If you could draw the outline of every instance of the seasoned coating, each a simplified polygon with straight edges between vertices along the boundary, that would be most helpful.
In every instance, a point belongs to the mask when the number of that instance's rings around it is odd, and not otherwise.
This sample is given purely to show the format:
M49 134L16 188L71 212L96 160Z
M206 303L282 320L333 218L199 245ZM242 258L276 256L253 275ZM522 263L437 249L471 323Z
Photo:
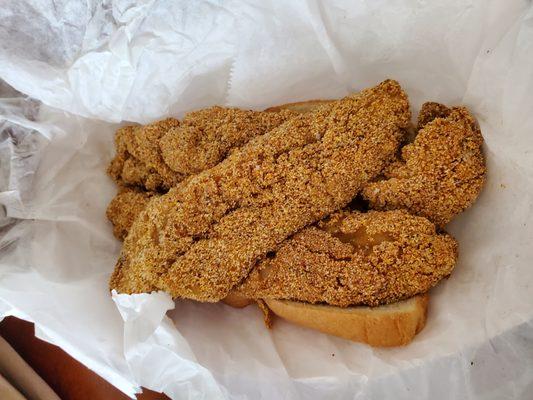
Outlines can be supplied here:
M233 148L239 147L246 143L252 138L263 134L275 128L296 115L298 113L287 110L280 110L276 112L266 112L217 107L213 107L192 112L186 115L179 127L175 127L167 132L160 141L162 156L166 164L176 172L187 175L197 173L214 166L224 159Z
M341 212L334 214L326 221L305 229L283 243L275 255L258 263L243 284L237 289L237 293L256 299L281 299L301 301L311 303L323 303L343 307L358 305L375 306L398 301L427 291L452 272L457 258L457 242L447 234L437 234L435 225L425 218L410 215L405 211L398 211Z
M109 286L122 293L147 292L157 289L165 290L174 297L183 297L204 301L218 301L246 276L259 259L277 248L282 241L304 227L345 206L369 180L377 176L395 154L410 119L408 100L397 82L388 80L375 87L320 108L311 113L298 115L276 129L253 139L216 166L191 177L186 183L172 189L165 195L151 200L148 206L135 221L126 239Z
M280 125L298 113L291 111L265 112L249 111L231 108L214 107L189 113L182 122L183 129L178 128L179 120L169 119L145 126L127 126L118 130L115 139L117 152L108 169L109 174L122 186L127 185L132 188L132 193L124 193L124 188L109 205L108 218L113 224L115 236L121 240L126 236L135 216L142 211L141 200L146 200L159 192L164 192L180 183L191 174L211 167L223 159L232 148L241 146L253 137L260 135ZM181 172L172 171L166 164L158 147L158 139L164 136L162 146L173 165L178 166ZM136 189L144 189L149 191L149 196L142 196ZM168 146L178 146L174 150Z
M117 239L122 240L126 237L133 222L136 218L145 208L152 196L157 195L155 192L146 192L135 188L123 187L113 199L108 206L106 212L106 216L113 225L113 233Z
M424 107L419 121L420 130L414 142L403 147L400 160L389 165L384 172L385 179L370 183L362 192L364 198L370 202L370 208L379 210L406 209L413 214L423 216L440 226L443 226L473 203L482 189L485 178L485 165L482 149L483 138L474 118L465 107L456 107L449 109L431 103ZM437 117L429 122L432 115Z
M111 162L107 172L119 184L139 187L151 191L165 192L188 176L213 166L225 158L231 149L241 146L253 137L261 135L285 122L298 113L284 109L277 112L266 112L242 110L234 108L212 107L187 114L181 123L176 119L170 118L144 126L126 126L117 130L115 139L116 149L116 156Z
M170 129L179 125L179 121L173 117L144 126L126 126L118 129L115 137L116 155L108 167L108 173L118 184L136 186L151 191L165 191L182 180L185 176L172 170L164 163L158 144L160 138Z
M425 102L422 106L417 119L417 130L421 129L427 124L437 118L445 118L449 116L452 111L450 108L442 104L434 102Z

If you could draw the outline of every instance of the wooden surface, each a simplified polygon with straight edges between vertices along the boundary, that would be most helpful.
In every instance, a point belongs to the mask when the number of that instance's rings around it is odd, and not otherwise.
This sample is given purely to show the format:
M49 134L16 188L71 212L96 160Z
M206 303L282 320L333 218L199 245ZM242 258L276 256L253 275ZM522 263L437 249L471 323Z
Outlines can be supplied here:
M127 400L128 397L84 366L75 360L58 347L35 338L33 324L9 316L0 323L0 334L20 355L48 384L58 395L62 400L92 400L96 399ZM145 389L142 394L136 396L140 400L153 400L168 399L168 397Z

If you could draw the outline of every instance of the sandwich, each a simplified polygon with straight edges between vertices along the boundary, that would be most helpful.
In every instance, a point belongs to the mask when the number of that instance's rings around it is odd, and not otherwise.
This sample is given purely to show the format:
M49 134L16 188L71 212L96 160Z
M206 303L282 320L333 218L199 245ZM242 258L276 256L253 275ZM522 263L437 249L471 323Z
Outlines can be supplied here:
M267 327L272 325L274 315L306 327L374 346L395 346L408 344L425 325L430 289L452 273L458 256L458 243L444 231L446 223L473 203L483 187L485 172L481 133L474 118L465 107L449 107L436 103L423 104L416 129L411 128L407 97L394 80L340 100L316 100L272 107L262 112L219 108L198 111L188 124L177 121L153 142L151 158L163 162L179 179L149 189L140 179L132 184L111 173L121 188L107 210L118 238L126 240L109 287L129 294L163 289L175 297L211 302L221 301L236 308L256 303L263 311ZM185 152L196 155L191 161L171 155ZM204 140L184 140L179 138L200 136L200 132L209 132Z

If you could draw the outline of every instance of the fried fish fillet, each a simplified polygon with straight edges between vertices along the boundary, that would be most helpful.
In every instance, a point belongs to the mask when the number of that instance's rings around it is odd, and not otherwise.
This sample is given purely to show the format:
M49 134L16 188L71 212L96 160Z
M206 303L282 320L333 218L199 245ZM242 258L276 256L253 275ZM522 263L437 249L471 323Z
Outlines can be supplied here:
M144 126L126 126L118 130L115 137L116 155L108 169L108 173L118 184L138 187L150 191L165 192L191 174L210 168L225 158L231 149L241 146L253 137L260 135L280 125L297 113L287 110L282 110L275 112L264 112L244 110L234 108L213 107L188 113L181 122L173 117Z
M205 301L218 301L246 276L259 259L277 248L282 241L304 227L345 206L367 182L379 174L396 152L410 120L409 104L406 95L397 82L388 80L375 87L319 108L313 112L296 116L279 127L253 139L214 167L191 177L186 183L172 189L165 195L153 199L135 221L127 237L110 282L110 288L126 293L147 292L157 289L165 290L173 296Z
M117 239L122 240L126 237L134 221L137 217L146 207L151 197L158 195L157 192L151 192L143 191L139 189L130 187L122 187L110 203L106 211L106 215L113 225L113 233Z
M417 131L421 130L423 127L437 118L445 118L449 116L452 111L452 109L442 104L435 102L425 102L422 106L418 115L417 122Z
M114 235L121 240L125 238L135 218L144 208L152 196L158 195L183 181L187 176L215 165L224 158L231 149L241 146L253 137L260 135L280 125L298 113L288 110L277 110L273 112L261 112L219 107L213 107L193 112L186 115L181 124L175 119L168 119L144 126L127 126L118 130L115 139L117 153L107 171L121 187L119 191L108 207L106 215L113 225ZM163 158L164 153L170 164L180 171L171 170Z
M427 291L452 272L457 258L457 242L448 234L436 232L436 226L425 218L411 215L404 211L337 212L325 221L304 229L283 243L275 254L259 262L247 278L235 291L246 298L259 299L281 299L333 305L343 307L358 305L375 306L398 301Z
M212 107L187 114L179 126L168 131L160 140L160 147L163 160L173 170L181 174L188 175L197 173L214 166L226 157L231 150L244 144L254 137L261 135L275 128L296 115L298 113L288 110L280 110L273 112L267 112L244 110L234 108Z
M241 146L252 138L260 135L278 126L298 113L306 112L327 102L322 100L313 102L295 103L263 112L251 111L230 108L214 107L189 113L183 120L180 126L178 120L165 120L143 127L125 127L117 131L116 140L117 154L108 169L111 175L122 187L108 207L107 216L114 226L114 234L120 241L124 239L135 218L144 208L152 196L165 192L187 176L211 167L221 161L233 148ZM152 149L151 153L143 152L145 163L134 157L129 152L127 146L137 142ZM161 163L172 166L179 172L169 172L167 167ZM154 167L150 168L146 166L151 161L163 175L159 174ZM159 144L161 151L157 149L157 138L161 138ZM146 189L146 195L141 194L140 189ZM147 132L151 132L153 137L147 137Z
M448 108L437 103L425 103L419 115L419 131L413 143L404 146L401 153L401 159L388 166L384 172L385 179L370 183L362 192L364 198L369 201L371 208L380 210L405 209L416 215L424 216L439 226L443 226L473 203L478 196L484 184L486 171L482 148L483 139L476 121L465 107Z
M160 138L170 129L179 125L179 121L173 117L144 126L126 126L119 129L115 136L116 155L108 167L108 174L120 185L136 186L150 191L167 190L182 180L185 176L170 169L164 162L158 144Z

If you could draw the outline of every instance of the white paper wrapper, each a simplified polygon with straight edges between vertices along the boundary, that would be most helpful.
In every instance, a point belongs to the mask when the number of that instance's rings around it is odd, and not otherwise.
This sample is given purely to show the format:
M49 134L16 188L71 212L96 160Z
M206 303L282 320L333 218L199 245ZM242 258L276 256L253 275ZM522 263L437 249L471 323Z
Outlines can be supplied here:
M0 317L12 315L35 322L37 336L56 344L130 396L143 386L167 393L173 399L321 398L325 399L500 398L529 399L533 392L533 137L533 10L530 2L513 1L383 2L152 2L53 2L23 0L4 5L0 11L0 77L31 100L4 86L0 88ZM145 122L213 104L260 108L282 102L335 97L375 84L387 77L398 79L409 94L414 114L425 100L468 105L478 117L485 139L489 173L486 187L476 205L455 220L448 229L460 242L460 260L452 277L433 291L428 325L409 347L381 351L321 334L278 320L271 331L264 328L259 310L249 307L240 311L221 304L201 304L185 301L174 303L164 292L132 296L108 294L107 281L120 248L105 217L105 208L116 189L104 171L113 154L112 137L119 121Z

